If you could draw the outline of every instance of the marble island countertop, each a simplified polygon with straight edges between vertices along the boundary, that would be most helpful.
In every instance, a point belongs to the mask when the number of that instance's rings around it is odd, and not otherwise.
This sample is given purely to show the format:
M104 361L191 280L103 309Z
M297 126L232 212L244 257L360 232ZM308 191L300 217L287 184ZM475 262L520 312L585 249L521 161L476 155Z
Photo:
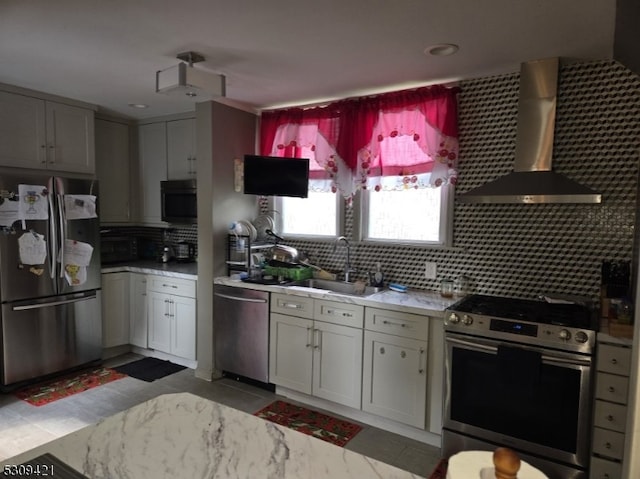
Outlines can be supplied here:
M148 274L153 274L170 277L194 280L197 280L197 262L185 263L181 263L174 261L167 263L163 263L152 260L140 260L138 261L130 261L122 263L110 264L103 265L101 269L101 273L132 272Z
M216 277L213 283L230 286L244 288L330 300L372 307L376 307L417 314L427 314L441 317L445 309L460 299L459 297L444 298L437 292L418 290L410 290L405 293L396 292L387 289L367 296L358 296L342 294L325 290L296 286L265 285L252 283L247 283L227 277Z
M153 479L164 477L229 479L264 478L313 478L322 479L356 478L415 479L420 477L392 466L218 403L187 393L178 393L159 396L101 421L0 463L0 467L20 464L46 453L51 454L90 478Z

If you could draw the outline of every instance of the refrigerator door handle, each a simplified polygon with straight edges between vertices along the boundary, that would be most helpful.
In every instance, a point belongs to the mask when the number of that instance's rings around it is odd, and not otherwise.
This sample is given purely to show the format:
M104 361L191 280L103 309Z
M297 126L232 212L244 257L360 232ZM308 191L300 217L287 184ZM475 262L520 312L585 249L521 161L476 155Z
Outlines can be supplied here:
M95 299L96 296L94 292L93 294L62 300L37 303L18 306L13 306L12 309L14 311L23 311L36 309L40 309L49 307L62 305L74 303L82 301L90 300Z
M66 244L65 218L64 217L64 202L62 194L56 194L57 202L58 218L60 230L60 270L59 277L64 279L64 270L65 266L64 257L64 252Z
M50 231L49 246L50 252L49 256L50 276L52 280L56 277L57 257L57 234L56 221L53 202L54 202L55 195L53 189L53 182L50 178L48 186L49 194L47 198L49 209L49 219Z

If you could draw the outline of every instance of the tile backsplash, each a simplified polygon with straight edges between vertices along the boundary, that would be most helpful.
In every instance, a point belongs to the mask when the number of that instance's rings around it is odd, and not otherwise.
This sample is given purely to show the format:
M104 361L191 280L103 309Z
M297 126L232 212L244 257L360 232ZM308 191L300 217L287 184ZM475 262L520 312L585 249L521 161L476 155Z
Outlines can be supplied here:
M398 282L413 288L437 290L441 278L470 277L472 290L478 293L532 298L542 294L561 294L587 296L594 299L599 296L601 264L603 260L630 260L634 252L640 136L640 78L615 61L562 64L560 72L553 163L553 169L601 193L604 201L596 205L565 204L517 205L478 205L454 203L453 247L443 249L365 244L352 239L352 262L359 271L372 271L377 261L381 261L387 281ZM519 73L466 80L460 83L459 106L460 154L458 192L463 192L510 172L513 168L519 83ZM306 250L319 265L331 269L341 269L344 259L343 248L333 254L333 243L308 241L292 241L287 244ZM424 265L427 260L437 263L437 280L425 280ZM348 211L346 221L348 237L353 229L353 215ZM268 209L264 201L260 206L263 213Z

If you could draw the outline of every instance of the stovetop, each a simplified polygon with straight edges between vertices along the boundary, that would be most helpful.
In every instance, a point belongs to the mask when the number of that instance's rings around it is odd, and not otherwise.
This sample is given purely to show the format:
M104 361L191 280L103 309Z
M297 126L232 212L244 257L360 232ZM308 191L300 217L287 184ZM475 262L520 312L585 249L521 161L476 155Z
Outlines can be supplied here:
M469 295L450 307L450 310L463 313L470 313L499 318L562 326L583 329L597 329L597 324L594 324L593 312L585 305L570 303L554 303L524 299L482 295Z
M460 334L497 341L503 340L543 348L551 348L591 355L594 349L598 323L597 316L591 308L582 304L539 301L526 299L479 295L469 295L449 307L445 313L444 325L446 334Z

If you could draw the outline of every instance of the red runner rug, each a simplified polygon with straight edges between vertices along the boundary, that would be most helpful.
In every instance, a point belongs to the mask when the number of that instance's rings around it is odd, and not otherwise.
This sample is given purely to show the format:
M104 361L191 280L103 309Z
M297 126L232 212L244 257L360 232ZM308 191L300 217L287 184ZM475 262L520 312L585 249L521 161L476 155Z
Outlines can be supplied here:
M109 368L100 367L87 370L53 380L47 381L39 384L28 386L18 390L14 393L18 398L27 402L35 406L41 406L57 400L107 383L128 376Z
M442 458L428 477L428 479L445 479L447 474L447 467L448 463L447 459Z
M339 446L343 446L349 442L363 427L316 411L282 401L275 401L253 415L275 423L331 443Z

